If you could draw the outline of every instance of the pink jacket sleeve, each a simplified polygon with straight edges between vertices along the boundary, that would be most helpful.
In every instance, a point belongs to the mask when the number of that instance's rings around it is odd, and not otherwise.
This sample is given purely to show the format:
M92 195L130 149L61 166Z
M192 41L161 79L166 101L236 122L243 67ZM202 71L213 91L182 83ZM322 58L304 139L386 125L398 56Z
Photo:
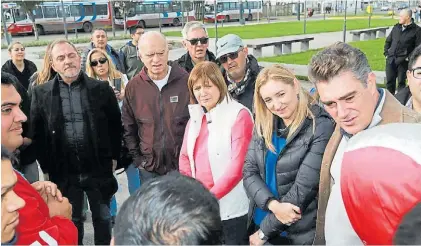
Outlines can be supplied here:
M223 198L227 194L241 181L242 177L242 172L246 153L250 142L252 137L253 125L252 117L247 110L241 110L233 127L232 128L232 137L231 135L232 143L232 154L230 166L227 171L222 177L215 181L215 185L209 190L219 199Z
M190 167L190 163L187 151L187 145L188 131L190 123L190 120L189 120L186 126L184 135L183 142L180 152L179 161L179 172L184 175L187 176L192 177L191 169Z

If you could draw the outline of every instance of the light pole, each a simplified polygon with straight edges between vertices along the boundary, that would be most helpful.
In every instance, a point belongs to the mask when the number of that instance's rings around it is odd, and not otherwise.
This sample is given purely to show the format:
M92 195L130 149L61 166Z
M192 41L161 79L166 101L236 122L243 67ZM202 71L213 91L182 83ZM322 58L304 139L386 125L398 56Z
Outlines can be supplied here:
M347 16L347 0L345 0L345 11L344 20L343 35L343 41L345 44L346 40L346 32L347 26L346 28Z
M304 34L306 34L306 25L307 13L306 0L304 0Z
M115 34L115 11L114 7L113 2L114 1L110 0L111 10L112 29L113 37L117 36Z
M5 16L5 12L3 10L3 3L1 6L3 25L4 33L4 35L8 45L10 45L11 42L10 37L8 33L6 22L7 21ZM13 16L12 14L11 16Z
M67 22L66 20L67 18L64 6L64 4L63 0L61 0L62 14L63 21L65 34L65 39L68 40Z
M217 54L217 47L218 35L218 31L217 16L217 0L214 0L214 15L215 31L215 51Z

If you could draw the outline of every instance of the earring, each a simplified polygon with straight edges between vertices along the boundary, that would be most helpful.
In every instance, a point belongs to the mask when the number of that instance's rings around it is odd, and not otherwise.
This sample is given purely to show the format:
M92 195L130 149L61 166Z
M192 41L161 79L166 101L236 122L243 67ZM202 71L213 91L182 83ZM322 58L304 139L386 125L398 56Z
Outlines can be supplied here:
M297 98L299 101L300 97L299 94L297 94Z

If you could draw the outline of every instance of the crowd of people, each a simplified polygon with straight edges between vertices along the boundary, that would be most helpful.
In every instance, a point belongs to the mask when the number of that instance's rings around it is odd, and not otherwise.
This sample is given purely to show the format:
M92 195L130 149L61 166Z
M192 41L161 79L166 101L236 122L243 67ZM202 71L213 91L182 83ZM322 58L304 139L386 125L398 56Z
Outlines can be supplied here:
M83 244L85 219L88 207L92 213L95 245L131 245L200 244L204 245L323 244L335 245L352 244L421 244L419 229L421 222L421 53L419 27L408 22L409 11L405 10L385 44L388 80L387 89L377 88L376 78L363 51L344 43L338 42L318 52L308 63L309 77L315 87L309 92L289 69L277 64L262 68L238 35L230 34L218 39L216 55L208 49L209 39L206 27L201 22L188 22L181 31L186 54L177 60L170 61L167 40L163 34L153 31L145 32L141 25L130 28L132 39L119 50L113 48L108 42L106 30L93 29L90 45L81 52L68 40L56 40L48 45L41 70L25 57L25 47L17 41L9 46L10 59L2 68L2 154L2 228L1 245L39 244L44 245ZM127 176L130 196L118 210L115 195L118 190L117 170L123 170ZM38 166L42 169L47 181L39 181ZM402 80L402 70L408 78L408 88ZM398 92L395 97L396 76L399 80Z

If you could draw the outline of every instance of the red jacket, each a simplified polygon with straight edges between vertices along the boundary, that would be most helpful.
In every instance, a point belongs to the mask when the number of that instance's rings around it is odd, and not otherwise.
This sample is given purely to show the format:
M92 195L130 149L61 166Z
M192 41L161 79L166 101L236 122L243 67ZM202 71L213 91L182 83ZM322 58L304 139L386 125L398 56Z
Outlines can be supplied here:
M39 194L21 174L15 171L17 178L17 182L14 188L15 193L27 203L23 208L19 210L19 223L16 230L18 236L17 245L29 245L36 242L42 245L54 245L54 240L59 245L77 245L78 241L78 231L72 221L64 217L56 216L50 218L48 206Z

